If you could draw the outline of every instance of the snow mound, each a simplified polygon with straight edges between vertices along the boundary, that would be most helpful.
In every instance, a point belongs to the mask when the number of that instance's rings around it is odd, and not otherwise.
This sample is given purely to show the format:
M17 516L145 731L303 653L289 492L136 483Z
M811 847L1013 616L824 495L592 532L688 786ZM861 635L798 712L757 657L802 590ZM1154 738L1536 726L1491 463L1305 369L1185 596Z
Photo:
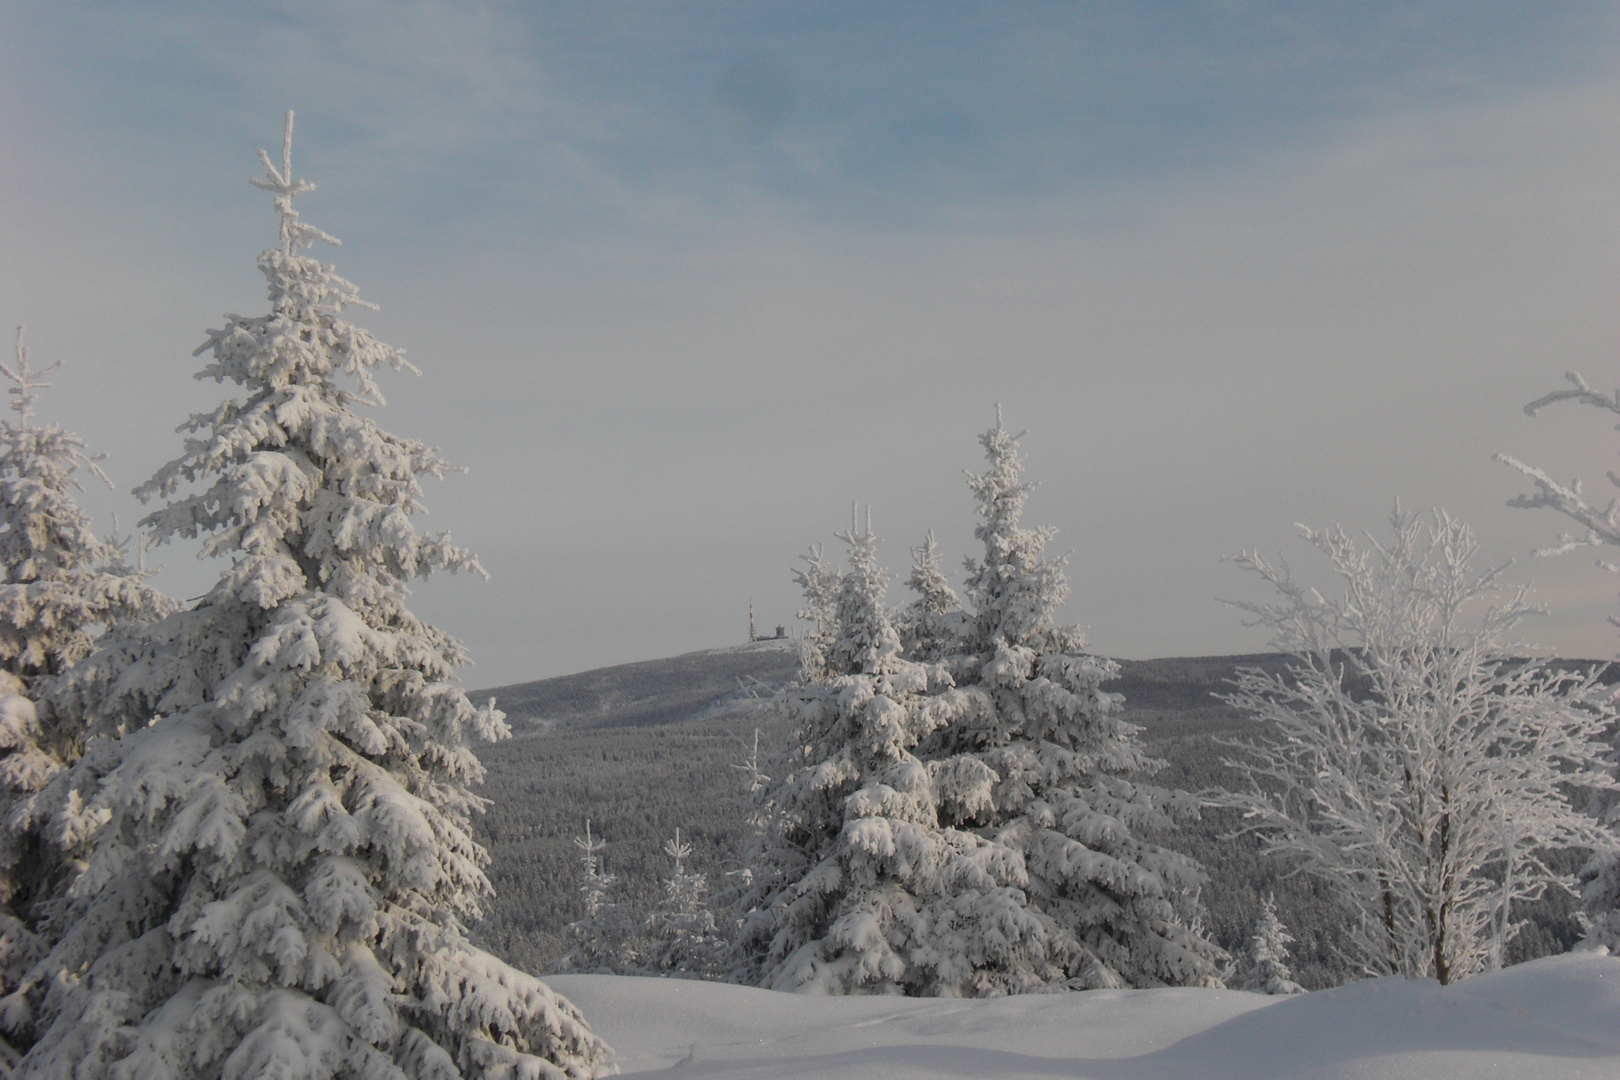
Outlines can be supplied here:
M615 1048L624 1075L671 1069L681 1078L723 1077L729 1080L877 1077L893 1080L928 1077L1069 1078L1076 1080L1373 1080L1508 1077L1547 1080L1613 1080L1620 1075L1620 958L1587 953L1545 958L1451 986L1389 977L1293 998L1193 989L1089 992L979 1000L808 996L690 981L585 975L547 977L551 986L581 1007L595 1031Z

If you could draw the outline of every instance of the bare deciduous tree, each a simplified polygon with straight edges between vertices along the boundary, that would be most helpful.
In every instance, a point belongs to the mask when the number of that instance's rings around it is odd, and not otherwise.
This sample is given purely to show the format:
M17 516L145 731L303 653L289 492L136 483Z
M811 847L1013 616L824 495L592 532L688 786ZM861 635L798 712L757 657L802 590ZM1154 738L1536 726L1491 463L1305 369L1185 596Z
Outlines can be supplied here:
M1253 552L1236 561L1274 587L1281 599L1269 604L1239 604L1292 661L1281 674L1242 669L1227 700L1274 730L1279 739L1247 744L1227 763L1247 777L1247 789L1211 800L1244 811L1244 831L1263 836L1268 850L1332 885L1353 915L1351 957L1369 973L1435 978L1446 984L1498 964L1517 929L1513 907L1569 883L1547 864L1548 851L1603 844L1599 823L1570 804L1572 789L1612 789L1603 737L1614 713L1595 675L1517 658L1509 635L1533 608L1523 591L1501 587L1502 568L1475 570L1477 546L1468 527L1439 511L1429 521L1395 508L1391 540L1362 546L1342 529L1301 532L1329 560L1344 592L1331 599Z

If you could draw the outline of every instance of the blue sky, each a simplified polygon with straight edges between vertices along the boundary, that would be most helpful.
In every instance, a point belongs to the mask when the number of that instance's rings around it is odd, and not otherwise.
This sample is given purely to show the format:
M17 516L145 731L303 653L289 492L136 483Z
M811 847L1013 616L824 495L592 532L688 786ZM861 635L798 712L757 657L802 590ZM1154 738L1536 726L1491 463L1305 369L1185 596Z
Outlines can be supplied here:
M346 242L329 256L383 311L358 319L423 366L422 379L390 381L384 425L436 443L472 470L430 490L431 520L481 552L496 581L432 583L419 593L422 609L469 642L480 686L736 641L751 595L764 623L788 619L796 603L786 570L808 543L829 541L852 499L871 500L895 570L928 527L956 554L971 548L971 507L960 479L998 400L1028 437L1034 519L1058 524L1077 587L1069 609L1101 649L1129 656L1242 651L1263 645L1214 601L1246 587L1222 556L1240 547L1289 548L1292 521L1375 527L1392 499L1446 507L1477 524L1492 557L1523 556L1559 524L1502 506L1519 485L1488 456L1499 449L1599 481L1615 446L1598 417L1519 414L1571 366L1604 383L1615 353L1620 14L1602 3L815 4L22 3L0 13L0 318L28 324L36 358L69 362L43 407L106 451L118 491L85 495L99 515L139 516L126 492L179 450L173 426L220 391L191 383L191 350L222 313L263 305L252 258L274 235L266 200L244 182L288 107L298 110L297 171L318 183L303 212ZM1554 610L1534 636L1565 651L1611 655L1615 582L1576 557L1524 565ZM199 593L214 572L178 550L161 554L175 592Z
M325 133L305 150L311 169L394 177L377 210L434 210L439 223L521 214L532 228L572 230L583 217L600 229L621 197L680 198L728 212L761 200L811 218L904 229L1181 171L1247 163L1277 147L1324 142L1358 120L1416 107L1468 102L1602 74L1613 59L1617 15L1606 3L1475 3L801 4L145 3L24 3L9 18L10 93L26 108L20 125L44 142L96 143L86 153L122 157L147 183L172 183L174 163L227 157L280 102L311 111ZM213 176L188 169L189 194L220 198Z

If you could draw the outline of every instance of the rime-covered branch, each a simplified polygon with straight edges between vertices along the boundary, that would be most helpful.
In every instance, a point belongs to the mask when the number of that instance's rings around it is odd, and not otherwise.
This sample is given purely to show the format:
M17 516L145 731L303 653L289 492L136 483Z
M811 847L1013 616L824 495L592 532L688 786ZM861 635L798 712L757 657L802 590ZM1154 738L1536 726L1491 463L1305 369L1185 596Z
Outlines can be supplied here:
M1270 645L1291 659L1283 673L1241 668L1227 701L1275 733L1264 742L1238 743L1225 763L1247 779L1245 790L1209 796L1212 804L1243 811L1241 831L1260 835L1268 852L1328 884L1352 916L1353 959L1369 972L1455 981L1498 962L1518 926L1514 908L1570 884L1547 860L1552 852L1601 844L1599 824L1570 804L1569 790L1613 790L1604 738L1616 714L1596 674L1518 658L1510 633L1534 608L1523 591L1500 587L1501 568L1474 569L1477 546L1468 527L1440 512L1429 522L1396 509L1391 540L1361 544L1341 529L1301 532L1328 560L1343 591L1328 598L1252 553L1236 560L1276 590L1278 603L1238 605L1272 634Z

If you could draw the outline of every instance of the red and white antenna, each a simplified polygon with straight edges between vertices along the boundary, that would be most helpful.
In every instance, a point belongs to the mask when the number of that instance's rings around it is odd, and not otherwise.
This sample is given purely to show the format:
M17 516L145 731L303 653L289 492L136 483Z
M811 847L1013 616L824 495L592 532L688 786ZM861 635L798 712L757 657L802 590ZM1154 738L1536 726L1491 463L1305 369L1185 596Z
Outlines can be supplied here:
M751 642L757 641L754 620L754 614L751 596L749 599L749 635L748 640Z

